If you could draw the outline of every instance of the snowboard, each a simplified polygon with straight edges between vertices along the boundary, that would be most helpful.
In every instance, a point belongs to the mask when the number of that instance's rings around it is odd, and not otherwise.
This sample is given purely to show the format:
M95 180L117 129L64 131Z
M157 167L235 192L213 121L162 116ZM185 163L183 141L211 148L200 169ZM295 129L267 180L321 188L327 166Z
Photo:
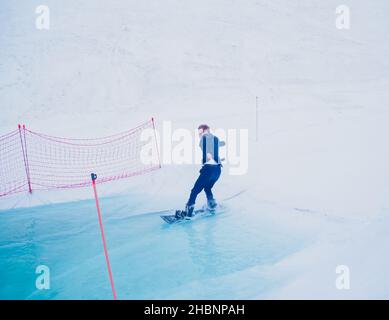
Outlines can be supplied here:
M195 210L194 209L193 216L191 217L177 218L175 214L175 211L173 212L174 214L166 215L162 215L160 216L163 220L169 224L173 224L188 221L192 221L205 216L211 216L224 211L225 207L222 205L218 204L214 209L210 209L205 204L202 208Z

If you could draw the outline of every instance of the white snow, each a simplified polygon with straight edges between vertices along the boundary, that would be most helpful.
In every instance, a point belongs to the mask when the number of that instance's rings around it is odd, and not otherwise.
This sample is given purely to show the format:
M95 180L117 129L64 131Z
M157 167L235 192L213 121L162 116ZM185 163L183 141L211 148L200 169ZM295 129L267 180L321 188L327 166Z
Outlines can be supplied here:
M175 128L193 129L200 123L207 122L214 128L249 128L249 172L242 176L224 175L216 189L221 199L241 190L247 190L240 206L259 215L266 213L271 220L297 233L310 234L311 241L301 250L266 270L252 268L239 277L250 279L261 272L275 279L287 279L282 284L252 293L252 298L389 298L388 258L389 240L387 232L389 225L389 145L387 141L389 134L389 82L388 1L347 0L351 12L351 30L338 30L335 26L335 10L340 1L299 0L195 1L166 0L45 1L51 12L51 27L49 31L35 29L35 0L2 0L0 4L0 135L9 132L22 122L34 131L69 137L100 137L130 128L154 116L159 127L164 120L173 122ZM197 173L198 165L171 165L149 175L102 186L100 193L128 193L141 189L151 200L138 206L139 212L162 209L184 203ZM0 200L0 208L75 200L91 196L90 189L19 195ZM337 290L335 267L349 265L351 277L351 290ZM255 96L259 97L259 142L255 137Z

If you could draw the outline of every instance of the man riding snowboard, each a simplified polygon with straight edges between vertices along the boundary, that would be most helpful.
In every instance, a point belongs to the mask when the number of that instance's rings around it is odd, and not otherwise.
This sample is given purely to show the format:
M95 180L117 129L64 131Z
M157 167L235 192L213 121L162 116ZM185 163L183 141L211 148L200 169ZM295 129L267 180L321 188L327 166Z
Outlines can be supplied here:
M212 192L212 188L221 175L221 161L219 157L219 147L225 145L224 141L219 141L218 137L214 136L210 131L210 126L203 124L198 127L198 131L200 139L200 147L202 150L202 167L200 171L200 175L196 181L192 189L184 211L177 211L176 214L177 218L192 217L197 196L204 189L207 199L207 204L209 209L214 209L217 205Z

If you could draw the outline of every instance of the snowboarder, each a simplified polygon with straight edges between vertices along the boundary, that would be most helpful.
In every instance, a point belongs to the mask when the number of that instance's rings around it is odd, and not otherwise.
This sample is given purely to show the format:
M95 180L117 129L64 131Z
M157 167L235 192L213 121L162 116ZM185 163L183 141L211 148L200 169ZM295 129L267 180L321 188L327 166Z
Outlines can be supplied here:
M214 209L217 205L212 192L212 188L221 175L221 161L219 155L219 147L225 145L224 141L219 141L218 137L214 136L210 131L210 126L203 124L198 127L198 131L200 139L200 147L202 150L202 167L200 171L200 175L196 181L191 191L190 196L186 205L185 210L176 212L176 218L192 217L197 196L204 189L207 199L207 205L210 210Z

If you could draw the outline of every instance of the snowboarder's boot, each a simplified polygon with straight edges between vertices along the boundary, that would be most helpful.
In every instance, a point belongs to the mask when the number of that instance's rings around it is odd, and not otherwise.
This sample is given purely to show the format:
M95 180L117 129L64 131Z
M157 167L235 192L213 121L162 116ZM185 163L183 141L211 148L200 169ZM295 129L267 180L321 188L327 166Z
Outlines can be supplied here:
M216 209L215 208L217 207L217 201L216 203L215 199L208 199L207 202L208 209L212 211Z
M190 218L194 216L193 212L195 207L194 205L186 205L185 212L186 212L186 216Z
M175 215L176 218L179 219L183 219L185 217L186 213L185 211L181 210L176 210Z

